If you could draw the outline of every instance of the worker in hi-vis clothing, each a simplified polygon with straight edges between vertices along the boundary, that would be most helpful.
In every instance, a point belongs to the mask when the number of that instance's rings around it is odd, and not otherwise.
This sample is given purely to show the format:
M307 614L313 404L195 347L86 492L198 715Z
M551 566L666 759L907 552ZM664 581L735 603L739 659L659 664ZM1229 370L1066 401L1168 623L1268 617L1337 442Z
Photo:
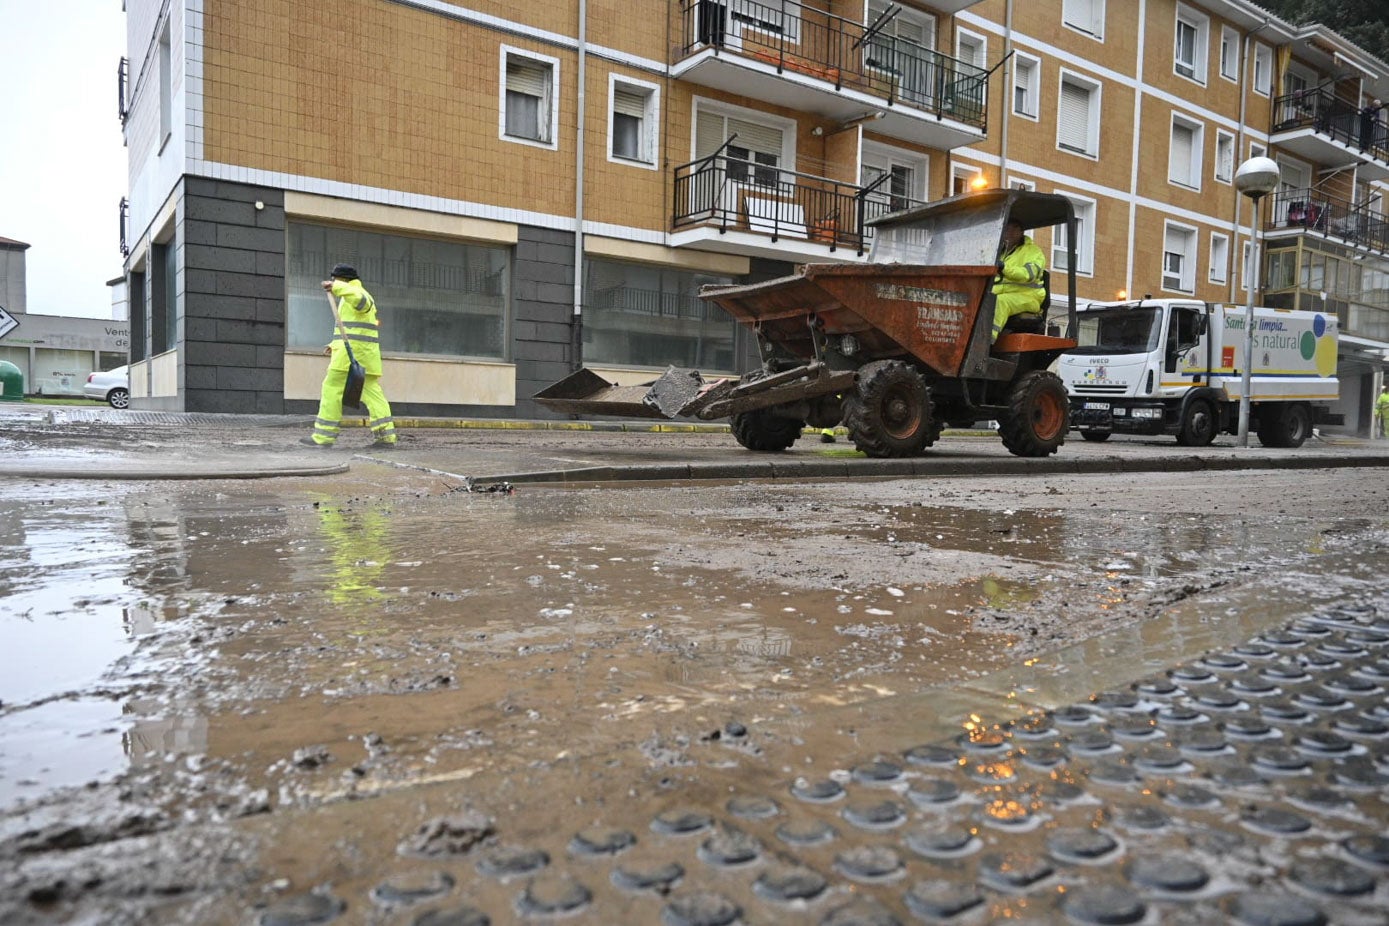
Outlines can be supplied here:
M326 350L332 358L322 384L320 404L312 436L300 440L304 443L326 448L334 445L338 437L342 415L344 387L347 381L350 361L342 340L343 334L350 341L354 358L364 367L365 377L361 397L369 416L369 426L374 434L373 449L395 449L397 440L390 406L379 382L382 372L380 348L380 328L375 301L365 289L354 267L340 263L333 267L330 279L321 284L337 301L343 331L334 330L334 338Z
M1046 261L1042 251L1024 231L1020 223L1011 219L1004 226L1003 240L992 291L996 299L992 330L992 341L996 341L1007 322L1013 315L1040 314L1044 295L1044 276Z
M1380 396L1376 400L1374 408L1375 413L1378 418L1379 434L1380 438L1389 438L1389 382L1383 386Z

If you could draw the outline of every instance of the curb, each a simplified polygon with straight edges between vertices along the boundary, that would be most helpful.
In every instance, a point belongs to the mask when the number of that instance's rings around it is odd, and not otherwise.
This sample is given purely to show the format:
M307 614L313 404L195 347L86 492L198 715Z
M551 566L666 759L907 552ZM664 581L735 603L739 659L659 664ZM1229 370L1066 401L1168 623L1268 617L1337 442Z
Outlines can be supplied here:
M706 463L583 467L574 469L524 472L471 477L474 482L508 482L514 484L533 484L752 479L773 480L929 477L957 478L961 477L1054 474L1186 472L1274 469L1282 470L1389 467L1389 455L1353 455L1330 460L1326 458L1228 456L1137 459L1113 456L1087 459L1068 458L946 459L929 457L905 459L773 460L743 463Z

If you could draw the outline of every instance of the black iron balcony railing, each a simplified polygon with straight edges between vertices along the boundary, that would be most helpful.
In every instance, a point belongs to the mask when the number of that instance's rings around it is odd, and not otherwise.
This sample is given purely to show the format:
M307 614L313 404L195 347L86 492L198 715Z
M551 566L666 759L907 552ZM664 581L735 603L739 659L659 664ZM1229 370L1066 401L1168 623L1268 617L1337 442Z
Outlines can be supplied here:
M122 126L126 123L128 116L128 77L129 59L122 56L119 61L117 74L118 84L118 113Z
M1368 202L1357 204L1324 195L1313 189L1279 191L1274 198L1269 229L1303 229L1320 233L1345 242L1389 254L1389 218L1382 213L1368 209Z
M128 198L122 197L119 203L119 247L122 257L128 257L130 252L127 234L129 207Z
M833 250L846 247L862 255L872 235L865 223L875 217L921 204L918 200L873 191L862 186L787 170L724 155L715 155L675 168L672 228L677 231L697 226L716 227L720 232L743 231L828 245Z
M775 66L779 72L791 71L818 79L838 89L851 88L895 104L899 102L940 118L949 118L981 130L985 129L988 71L911 42L879 33L868 36L865 24L786 0L680 0L682 29L679 59L709 48L739 55Z
M1381 116L1382 110L1363 110L1325 90L1311 89L1284 95L1274 100L1272 132L1277 133L1310 127L1317 133L1344 144L1380 161L1389 162L1389 125Z

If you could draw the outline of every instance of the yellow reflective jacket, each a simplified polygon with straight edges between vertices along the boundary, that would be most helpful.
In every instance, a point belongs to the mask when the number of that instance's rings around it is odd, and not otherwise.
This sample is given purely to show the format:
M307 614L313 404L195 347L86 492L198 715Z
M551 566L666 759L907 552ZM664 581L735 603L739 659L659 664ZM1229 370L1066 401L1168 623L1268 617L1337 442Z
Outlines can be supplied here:
M1389 393L1382 392L1377 398L1375 404L1375 410L1382 418L1389 418Z
M1043 297L1043 274L1046 269L1045 255L1029 236L1024 236L1021 243L1002 256L1003 269L994 276L993 294L1018 293L1035 294L1039 305Z
M379 341L380 337L376 304L359 279L348 281L333 279L332 294L337 300L343 330L350 342L355 359L363 366L367 374L380 376L382 370ZM330 369L345 370L349 368L349 361L339 332L335 327Z

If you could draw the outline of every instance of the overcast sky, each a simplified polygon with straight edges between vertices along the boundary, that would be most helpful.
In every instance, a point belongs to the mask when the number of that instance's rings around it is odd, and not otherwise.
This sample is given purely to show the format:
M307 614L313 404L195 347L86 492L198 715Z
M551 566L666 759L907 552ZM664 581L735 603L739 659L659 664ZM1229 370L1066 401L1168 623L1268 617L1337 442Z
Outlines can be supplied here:
M106 281L122 274L118 220L118 202L126 192L126 155L118 116L116 75L119 60L125 53L125 21L121 0L0 0L0 209L0 236L26 242L27 310L33 314L110 317L111 297Z

